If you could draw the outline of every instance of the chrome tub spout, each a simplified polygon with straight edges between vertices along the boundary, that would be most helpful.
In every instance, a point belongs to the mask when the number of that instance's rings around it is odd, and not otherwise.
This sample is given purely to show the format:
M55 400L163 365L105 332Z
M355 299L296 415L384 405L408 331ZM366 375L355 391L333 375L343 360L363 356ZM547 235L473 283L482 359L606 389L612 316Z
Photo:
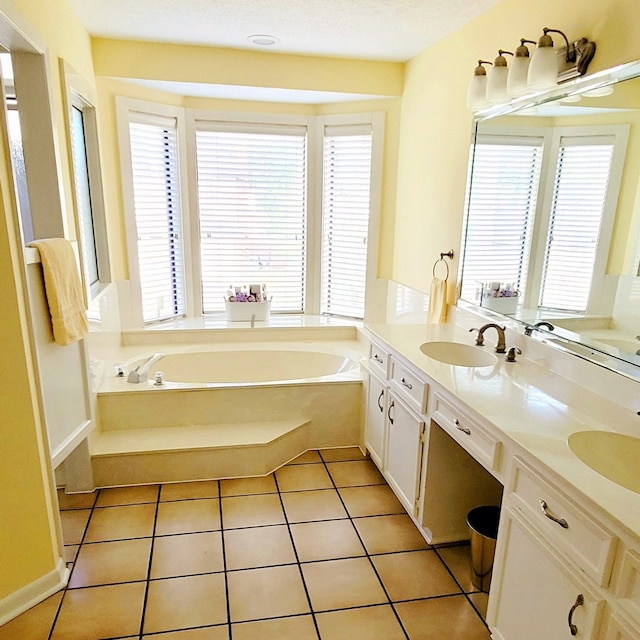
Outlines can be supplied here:
M139 365L134 369L129 372L127 379L128 383L141 383L146 381L151 367L165 355L161 353L155 353L154 355L149 357L146 361Z

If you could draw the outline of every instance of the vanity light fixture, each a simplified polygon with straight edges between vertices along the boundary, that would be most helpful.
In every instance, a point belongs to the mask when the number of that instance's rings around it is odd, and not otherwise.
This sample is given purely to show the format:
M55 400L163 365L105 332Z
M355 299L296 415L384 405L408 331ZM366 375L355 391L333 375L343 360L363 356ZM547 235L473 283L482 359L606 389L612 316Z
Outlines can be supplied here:
M584 37L571 44L562 31L545 27L532 58L529 69L527 83L530 90L542 90L551 88L557 84L559 80L564 81L585 74L589 64L595 53L596 45ZM554 49L553 41L549 33L559 33L564 39L567 46L563 49Z
M507 95L510 97L517 97L526 94L528 90L527 81L528 72L531 58L529 50L526 44L536 44L535 41L520 38L520 46L516 47L514 58L508 70L507 83Z
M493 66L488 75L486 90L486 99L489 104L499 104L508 100L507 91L508 72L507 61L503 54L514 55L511 51L499 50L498 55L494 61Z
M474 74L469 84L467 96L467 108L473 111L478 111L488 106L487 99L487 76L485 68L481 65L489 64L490 66L492 63L488 61L478 60L478 65L474 70Z

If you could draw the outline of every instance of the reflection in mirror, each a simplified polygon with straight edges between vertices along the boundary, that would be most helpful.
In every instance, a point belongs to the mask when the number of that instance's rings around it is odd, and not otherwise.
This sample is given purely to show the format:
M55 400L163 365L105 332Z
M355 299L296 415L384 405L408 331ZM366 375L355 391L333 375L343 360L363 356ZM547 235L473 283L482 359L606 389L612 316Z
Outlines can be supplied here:
M615 359L631 365L633 376L640 376L640 247L638 232L640 228L640 63L625 66L623 77L614 70L595 90L587 82L587 93L579 93L580 81L553 90L550 97L539 94L534 102L520 101L521 109L497 109L478 118L470 158L461 270L460 299L529 324L544 320L552 322L557 329L552 335L569 339L575 353L596 361Z

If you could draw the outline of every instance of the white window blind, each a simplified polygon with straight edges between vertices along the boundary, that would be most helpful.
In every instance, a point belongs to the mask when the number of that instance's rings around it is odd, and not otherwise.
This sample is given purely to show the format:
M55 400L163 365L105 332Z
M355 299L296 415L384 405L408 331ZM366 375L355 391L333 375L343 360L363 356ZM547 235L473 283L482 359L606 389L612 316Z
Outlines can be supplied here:
M610 175L615 140L613 136L589 136L587 137L561 138L558 157L543 271L540 306L550 308L583 312L587 309Z
M519 291L525 288L533 223L535 213L542 160L543 138L505 138L498 136L483 136L478 138L472 162L473 181L468 177L469 188L466 195L466 207L468 222L466 229L462 298L476 302L478 282L494 281L513 284Z
M305 287L307 206L306 169L307 145L306 128L296 126L252 127L240 132L238 124L226 127L202 124L196 134L197 173L203 312L224 311L224 295L230 285L265 283L272 297L272 312L302 312L304 308Z
M323 159L321 313L359 318L364 318L366 279L368 227L369 223L372 137L370 125L325 127Z
M148 322L184 314L184 275L176 121L172 118L154 117L152 121L129 123L137 250L141 292L143 321Z

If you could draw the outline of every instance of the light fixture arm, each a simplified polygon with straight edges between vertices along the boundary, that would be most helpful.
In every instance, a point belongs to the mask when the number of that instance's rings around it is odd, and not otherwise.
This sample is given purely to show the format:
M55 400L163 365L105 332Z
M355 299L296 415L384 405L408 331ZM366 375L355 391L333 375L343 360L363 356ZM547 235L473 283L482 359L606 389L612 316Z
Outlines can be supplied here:
M547 28L543 28L543 32L545 36L549 33L557 33L561 35L564 39L566 44L566 54L565 58L567 63L572 63L576 62L577 56L575 45L573 43L569 43L568 39L564 33L560 30Z

